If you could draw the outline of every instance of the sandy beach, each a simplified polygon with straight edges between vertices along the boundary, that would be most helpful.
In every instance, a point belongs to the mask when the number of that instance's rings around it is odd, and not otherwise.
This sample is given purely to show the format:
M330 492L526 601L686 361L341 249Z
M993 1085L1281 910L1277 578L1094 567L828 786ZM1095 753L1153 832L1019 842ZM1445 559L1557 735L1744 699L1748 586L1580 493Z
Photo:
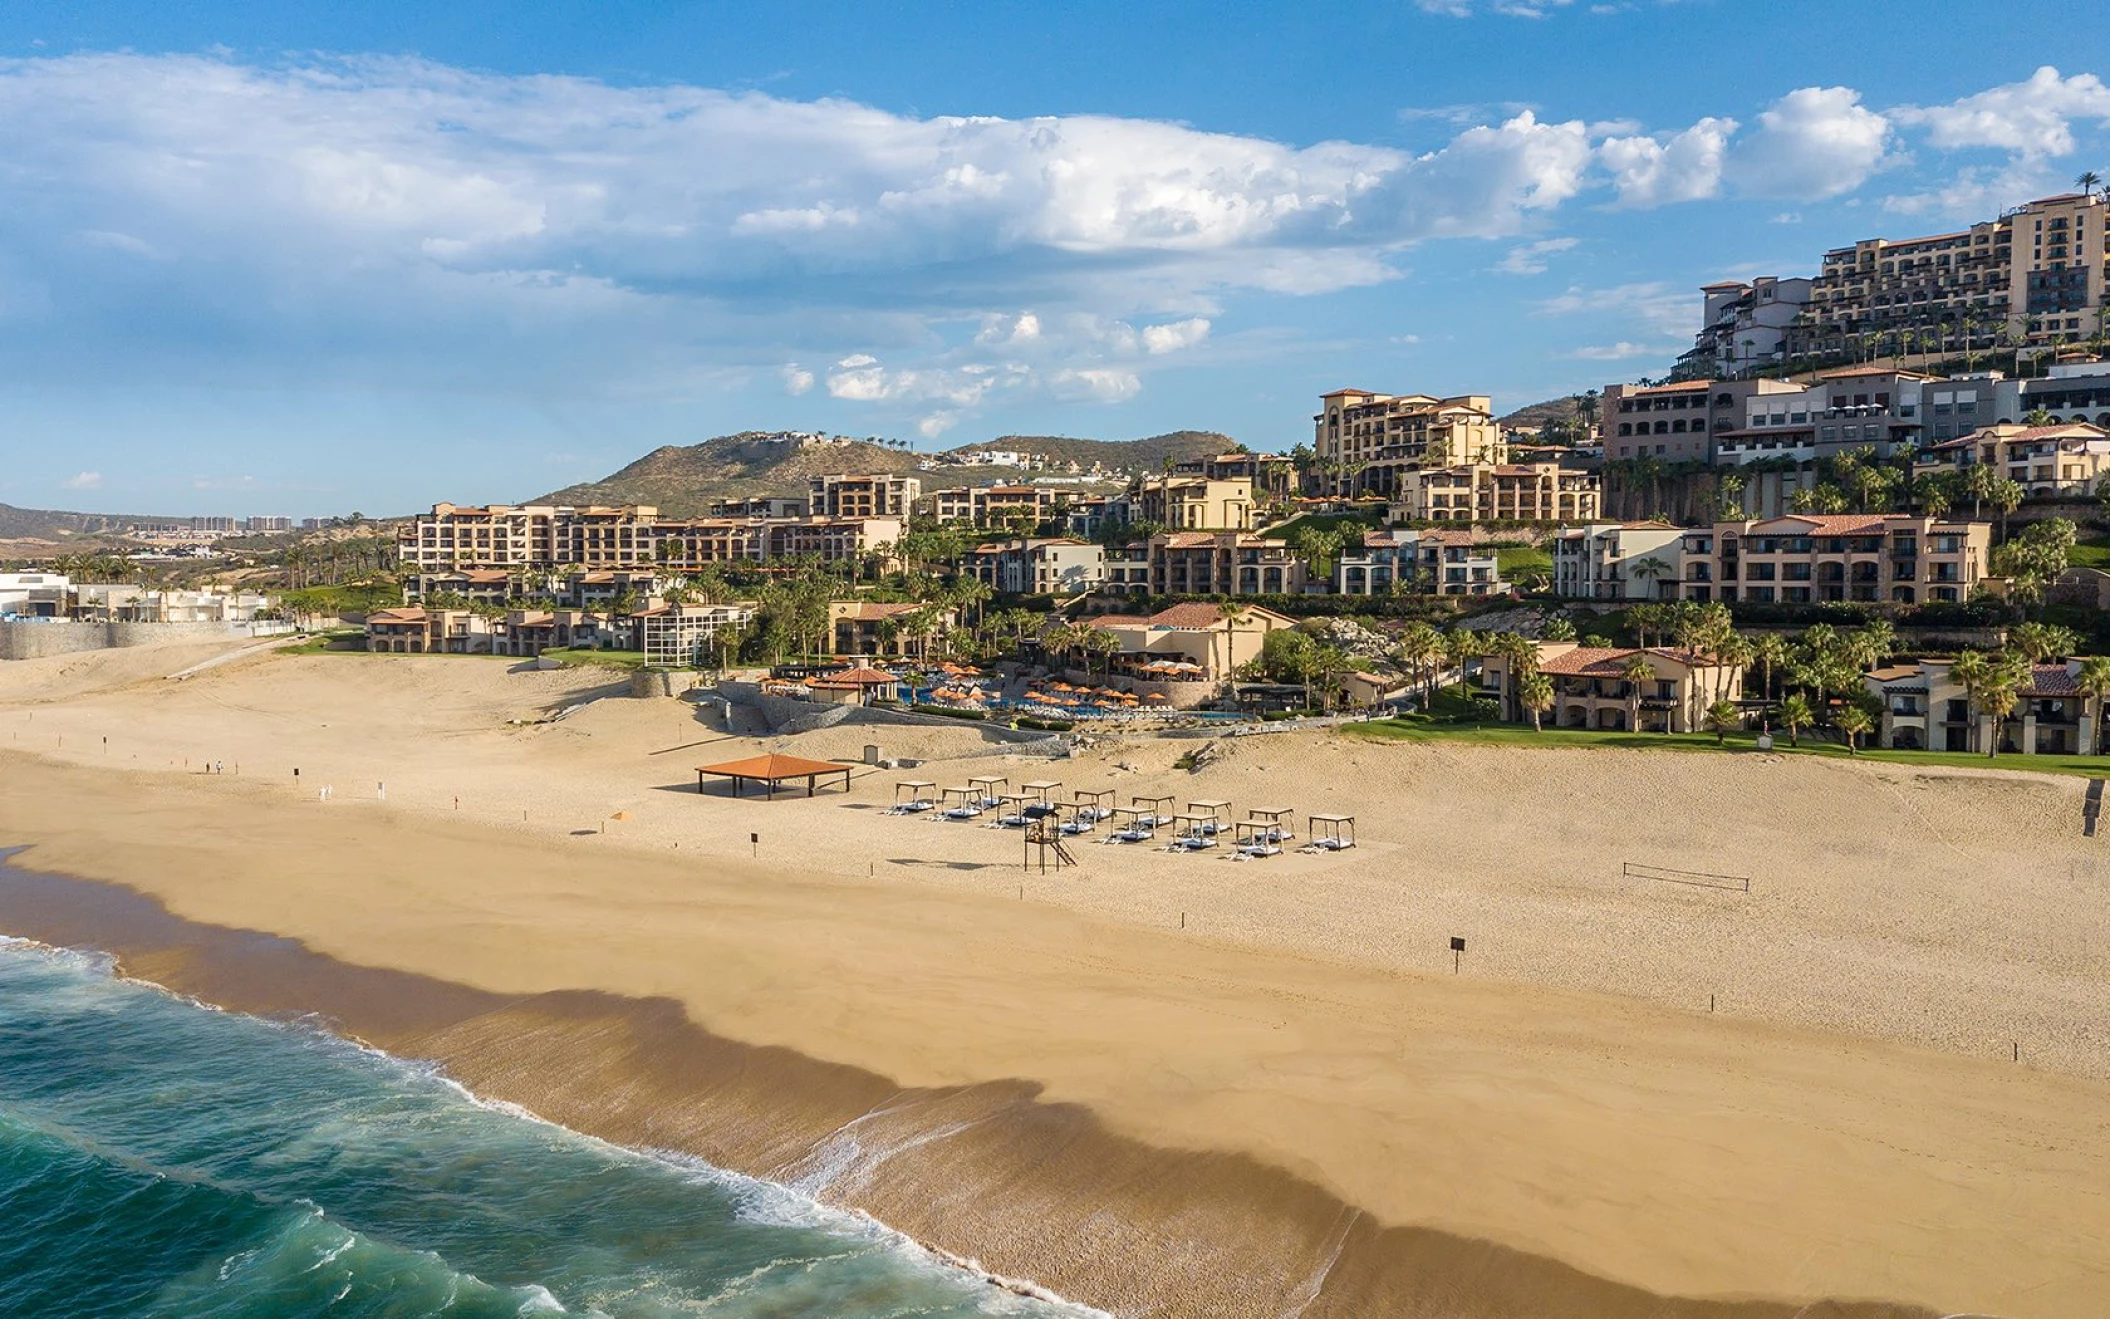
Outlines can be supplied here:
M1896 1304L1843 1312L2093 1316L2110 1290L2110 883L2081 827L2082 780L1733 755L1425 747L1314 733L1238 738L1198 775L1171 768L1191 740L1121 738L1057 765L1007 756L975 729L844 728L788 740L737 736L690 702L631 699L606 671L519 672L491 659L253 655L171 682L205 653L114 652L0 666L0 845L31 845L13 865L124 886L9 883L0 930L113 948L134 972L236 1007L325 1011L385 1048L441 1060L470 1087L611 1139L689 1150L865 1210L932 1244L1122 1314L1784 1314L1821 1297ZM1017 834L882 813L900 776L957 783L978 772L1357 815L1356 851L1246 864L1081 843L1074 872L1022 875ZM694 766L767 749L854 759L866 743L928 762L911 775L860 771L848 794L741 801L695 792ZM1625 861L1752 877L1749 894L1623 878ZM1469 939L1454 976L1447 938Z

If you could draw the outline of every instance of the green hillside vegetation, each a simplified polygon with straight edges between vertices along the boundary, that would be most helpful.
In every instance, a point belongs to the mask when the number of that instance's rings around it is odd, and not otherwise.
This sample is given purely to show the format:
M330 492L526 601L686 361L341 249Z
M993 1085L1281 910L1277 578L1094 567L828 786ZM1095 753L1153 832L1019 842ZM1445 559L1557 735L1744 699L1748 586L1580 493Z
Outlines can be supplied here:
M1087 469L1095 463L1107 469L1161 470L1168 462L1181 462L1235 451L1243 447L1230 437L1218 432L1184 430L1127 441L1110 441L1050 436L1002 436L989 441L963 446L954 453L990 450L1030 452L1060 462L1074 462Z

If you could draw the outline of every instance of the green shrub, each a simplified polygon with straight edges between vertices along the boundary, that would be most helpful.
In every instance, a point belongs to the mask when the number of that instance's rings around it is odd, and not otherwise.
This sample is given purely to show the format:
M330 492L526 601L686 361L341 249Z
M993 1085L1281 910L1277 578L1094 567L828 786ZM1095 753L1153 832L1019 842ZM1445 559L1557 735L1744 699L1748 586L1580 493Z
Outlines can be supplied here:
M988 712L984 710L960 709L922 704L916 704L910 708L917 713L973 721L982 721L988 718Z
M1022 715L1016 719L1015 726L1021 729L1033 731L1064 732L1071 731L1076 726L1073 721Z

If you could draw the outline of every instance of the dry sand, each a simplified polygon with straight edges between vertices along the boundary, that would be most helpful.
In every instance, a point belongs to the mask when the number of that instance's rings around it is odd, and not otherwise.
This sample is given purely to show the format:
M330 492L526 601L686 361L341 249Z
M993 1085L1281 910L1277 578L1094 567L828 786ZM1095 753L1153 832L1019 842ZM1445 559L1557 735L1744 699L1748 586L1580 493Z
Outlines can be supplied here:
M194 921L286 934L341 962L427 976L501 999L591 988L624 998L474 1007L409 1024L398 1009L317 1001L381 1043L441 1057L475 1086L617 1138L680 1146L865 1207L924 1238L1129 1314L1420 1314L1403 1297L1447 1279L1429 1314L1653 1313L1645 1296L1864 1297L2014 1315L2099 1315L2110 1292L2110 944L2097 841L2080 838L2081 781L1728 755L1421 747L1306 734L1243 738L1201 775L1169 768L1190 743L1139 739L1054 766L1005 758L974 729L840 729L783 742L731 738L687 703L607 698L552 724L507 724L574 703L608 674L512 672L502 660L344 656L244 658L177 684L159 678L193 660L125 652L0 666L1 840L38 843L20 863L125 883ZM1021 878L1016 834L881 814L898 774L861 775L848 795L741 802L694 794L694 765L773 747L853 757L866 742L935 762L913 776L960 783L971 771L1357 813L1364 843L1354 854L1241 863L1081 844L1076 872ZM1748 894L1621 879L1623 859L1754 877ZM195 959L168 958L153 973L242 995ZM700 1058L751 1083L738 1102L695 1068ZM1450 976L1448 935L1470 938L1463 975Z

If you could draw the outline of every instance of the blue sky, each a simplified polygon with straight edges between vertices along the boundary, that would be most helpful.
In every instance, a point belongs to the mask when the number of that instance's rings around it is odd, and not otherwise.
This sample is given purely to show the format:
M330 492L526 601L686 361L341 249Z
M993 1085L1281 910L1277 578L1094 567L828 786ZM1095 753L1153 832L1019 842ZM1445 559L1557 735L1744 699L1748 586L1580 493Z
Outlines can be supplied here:
M2110 174L2110 8L2036 2L1983 5L1686 0L1416 0L1307 6L1071 4L288 4L284 2L0 5L0 501L29 506L164 512L398 513L438 500L516 499L605 472L653 447L754 427L906 436L933 448L1015 432L1129 437L1192 425L1278 449L1307 437L1316 394L1336 386L1494 395L1500 407L1663 370L1691 335L1701 282L1740 275L1809 273L1827 246L1937 230L2067 186L2084 167Z

